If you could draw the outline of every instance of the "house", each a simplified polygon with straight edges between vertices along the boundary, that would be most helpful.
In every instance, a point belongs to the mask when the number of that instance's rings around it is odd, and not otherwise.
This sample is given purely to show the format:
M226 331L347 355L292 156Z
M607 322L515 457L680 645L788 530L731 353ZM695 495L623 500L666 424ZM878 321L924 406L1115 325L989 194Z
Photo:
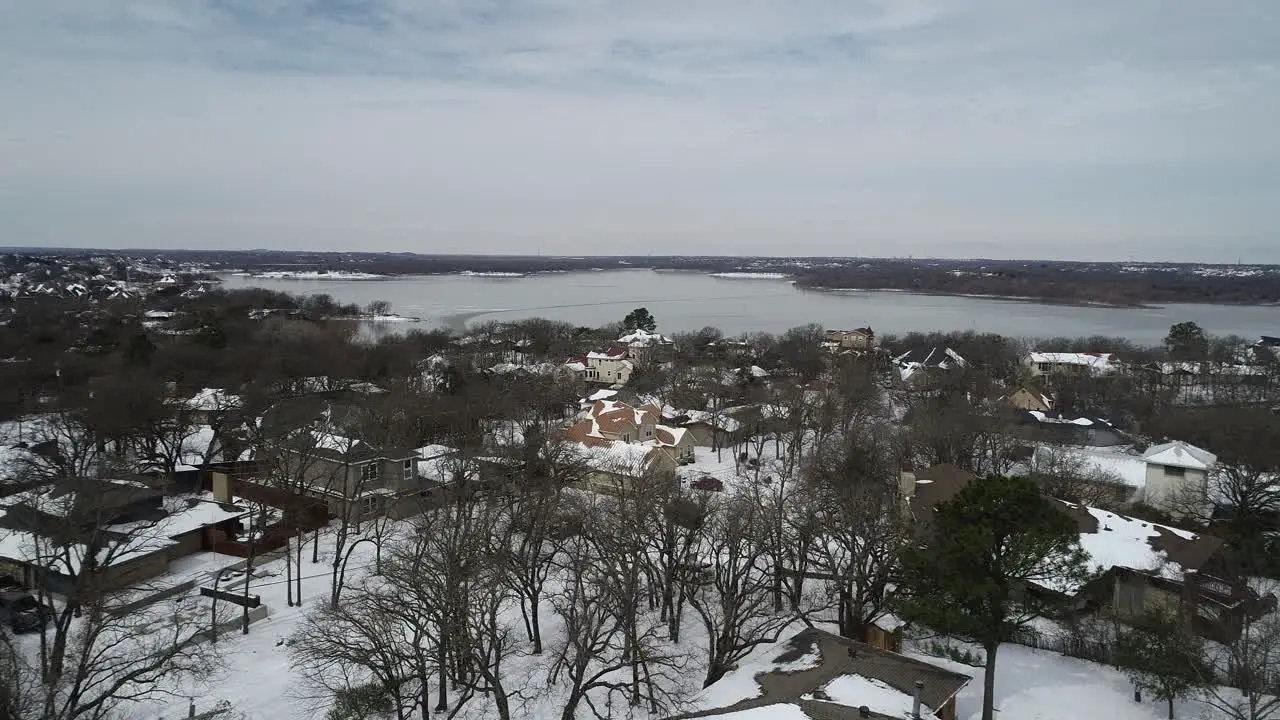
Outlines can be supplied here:
M661 418L661 409L654 405L648 404L635 407L622 403L609 400L599 400L594 403L589 411L589 416L599 426L597 431L604 439L626 442L642 442L654 440L657 423Z
M695 446L692 433L683 428L677 428L658 425L655 429L655 439L662 448L673 457L677 464L689 464L694 462Z
M1237 572L1226 543L1220 539L1072 503L1063 503L1064 508L1080 527L1080 544L1097 576L1083 584L1049 582L1047 589L1074 598L1077 611L1095 611L1122 621L1132 621L1155 609L1171 610L1188 619L1194 632L1220 642L1230 642L1238 638L1246 622L1276 610L1275 595L1259 596Z
M975 475L948 462L917 471L909 466L901 470L899 478L899 492L906 515L920 534L926 534L929 528L932 509L937 505L951 500L976 479Z
M617 343L621 346L626 348L631 359L637 362L644 363L657 359L665 354L669 356L669 352L674 346L674 342L669 338L656 332L649 332L642 329L637 329L618 338Z
M607 493L619 493L630 489L637 480L674 480L677 465L673 456L655 442L632 443L608 440L590 432L583 432L583 424L579 423L566 430L562 436L564 440L575 443L574 449L579 459L589 471L581 481L583 489Z
M415 450L407 448L377 447L351 436L315 429L299 430L274 448L281 472L305 494L325 500L331 514L357 520L387 513L395 517L403 517L417 511L417 500L430 484L418 476L416 463L419 458Z
M956 696L971 680L970 676L946 670L930 663L813 628L806 628L772 643L758 646L722 679L704 689L692 704L699 709L675 717L754 720L766 718L832 720L925 718L929 720L956 720Z
M672 418L672 423L689 431L696 446L715 448L723 448L737 444L748 435L761 416L761 408L756 405L739 405L712 411L700 410L685 411Z
M1149 447L1142 455L1146 468L1144 486L1142 496L1143 502L1154 507L1165 508L1176 512L1180 505L1193 498L1206 498L1208 486L1208 475L1216 465L1217 459L1213 453L1181 441L1175 441Z
M1173 607L1184 614L1197 632L1214 639L1229 641L1238 635L1246 619L1258 617L1275 609L1275 597L1260 597L1237 572L1226 544L1220 539L1124 516L1106 510L1055 500L1079 527L1080 543L1094 576L1086 579L1048 578L1034 589L1067 598L1076 613L1099 613L1121 620L1131 620L1158 606ZM903 494L918 538L927 539L932 529L930 518L936 505L953 500L969 483L982 481L954 466L940 465L918 473L902 472Z
M1052 375L1095 375L1112 373L1119 368L1119 362L1113 353L1090 352L1086 353L1058 352L1033 352L1024 358L1023 363L1033 377Z
M951 348L934 348L914 349L893 358L892 363L896 369L900 380L905 384L918 385L928 384L944 373L968 367L968 362Z
M1023 386L1001 399L1009 406L1017 410L1032 411L1047 413L1053 409L1053 400L1047 395Z
M869 326L850 330L827 330L825 336L825 345L834 352L855 351L869 351L875 347L875 333Z
M222 389L216 388L204 388L182 402L194 423L206 425L219 422L220 415L239 408L242 403L240 396L229 393Z
M44 486L4 498L0 510L0 575L10 575L29 587L41 585L52 591L66 593L85 580L82 563L92 547L98 567L91 571L98 590L114 590L147 581L167 573L171 561L199 552L242 531L241 519L250 512L244 507L207 501L199 495L164 496L163 490L140 481L87 478L74 482Z
M1115 485L1128 489L1117 502L1139 502L1175 516L1187 513L1187 503L1206 502L1208 474L1216 464L1216 458L1212 453L1180 441L1153 446L1141 453L1125 447L1037 447L1033 457L1037 459L1052 454L1057 454L1086 473L1095 475L1109 486Z
M629 352L625 347L613 346L602 351L592 351L583 356L571 358L564 365L580 375L585 381L612 386L625 385L629 380L635 366L629 358Z
M1109 422L1103 419L1083 417L1072 417L1061 414L1031 410L1017 415L1019 435L1030 442L1043 442L1061 445L1107 447L1126 444L1129 440Z

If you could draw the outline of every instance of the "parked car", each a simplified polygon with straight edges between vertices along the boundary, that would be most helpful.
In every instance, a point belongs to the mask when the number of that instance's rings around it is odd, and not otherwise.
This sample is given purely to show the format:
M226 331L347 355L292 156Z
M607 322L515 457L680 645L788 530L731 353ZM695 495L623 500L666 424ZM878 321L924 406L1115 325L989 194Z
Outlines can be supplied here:
M1 590L0 595L0 621L10 626L15 633L19 633L44 629L53 616L53 610L49 606L42 604L28 592L17 590Z
M705 476L695 480L690 483L690 487L697 490L714 491L723 491L723 482L717 478Z

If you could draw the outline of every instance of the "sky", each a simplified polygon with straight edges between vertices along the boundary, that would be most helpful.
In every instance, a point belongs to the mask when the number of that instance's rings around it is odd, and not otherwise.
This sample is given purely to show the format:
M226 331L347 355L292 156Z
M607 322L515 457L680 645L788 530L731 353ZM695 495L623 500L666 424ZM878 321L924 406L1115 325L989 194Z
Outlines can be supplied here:
M357 250L438 253L853 255L1280 263L1280 2L1273 0L77 0L0 0L0 246Z

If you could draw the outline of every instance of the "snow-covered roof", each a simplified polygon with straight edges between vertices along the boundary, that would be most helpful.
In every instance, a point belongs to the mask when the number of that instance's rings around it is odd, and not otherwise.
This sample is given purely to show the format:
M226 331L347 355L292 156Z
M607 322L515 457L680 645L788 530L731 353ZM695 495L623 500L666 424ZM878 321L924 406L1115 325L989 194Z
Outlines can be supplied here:
M586 400L589 402L593 402L603 400L607 400L614 397L618 394L618 390L606 389L600 389L591 394Z
M1079 366L1101 371L1108 371L1114 369L1115 357L1113 353L1082 353L1060 352L1031 352L1028 360L1033 363L1044 363L1056 365L1068 365Z
M464 457L456 449L441 445L428 445L416 450L424 459L418 460L416 466L419 477L443 485L453 483L460 478L464 480L474 480L478 478L478 467L475 462Z
M202 499L196 496L177 496L165 499L165 507L171 510L168 515L157 521L143 521L112 526L107 526L109 531L124 533L148 534L158 538L173 538L230 520L248 515L249 510L235 505L224 504Z
M664 336L656 332L649 332L642 329L637 329L618 338L617 342L634 347L646 347L652 345L663 345L672 343L671 339Z
M1042 446L1036 449L1037 455L1058 452L1070 459L1078 461L1084 470L1103 473L1112 476L1124 485L1135 488L1144 488L1146 484L1147 461L1140 456L1124 449L1103 449L1065 448Z
M1207 471L1216 465L1217 457L1213 453L1181 441L1176 441L1150 447L1142 456L1147 463L1168 466Z
M0 557L26 564L38 564L62 575L74 575L78 573L87 548L83 544L65 545L50 538L24 530L0 526ZM99 553L98 564L108 566L116 565L166 549L176 544L172 539L147 533L138 533L107 544ZM0 511L0 519L5 512Z
M591 351L585 356L589 360L623 360L627 358L627 352L626 348L614 346L602 351Z
M204 411L213 411L240 406L241 400L240 396L228 393L224 390L219 388L204 388L187 400L186 405L193 410Z
M1080 532L1079 539L1081 547L1087 555L1090 569L1098 574L1117 567L1146 572L1170 579L1181 580L1185 571L1182 567L1169 559L1165 552L1153 546L1152 541L1165 533L1183 540L1196 540L1197 534L1117 514L1105 510L1062 502L1069 508L1076 511L1086 511L1097 523L1096 532ZM1080 589L1081 582L1060 580L1041 583L1046 587L1070 595Z
M1082 426L1086 427L1094 425L1094 421L1083 417L1074 418L1056 417L1049 416L1044 412L1032 410L1027 412L1039 422L1051 424L1068 424Z
M866 707L873 712L894 717L910 718L914 707L914 700L913 696L891 687L885 682L855 674L849 674L834 678L821 688L818 693L807 694L801 697L805 700L820 700L854 708ZM928 710L922 707L922 714Z
M726 432L735 432L741 428L740 421L722 411L718 416L714 413L708 411L696 410L685 412L688 419L687 424L700 423L714 427Z
M579 443L576 447L580 457L585 463L594 469L605 472L617 474L626 474L645 471L653 459L656 446L648 444L617 442L607 442L590 445Z
M936 368L942 370L949 370L953 368L966 368L968 364L966 360L950 348L929 348L925 349L914 349L894 358L894 362L898 366L900 376L903 381L908 380L919 371L930 368Z
M679 445L684 442L688 435L688 431L683 428L677 428L661 425L655 426L655 437L661 445L674 447Z

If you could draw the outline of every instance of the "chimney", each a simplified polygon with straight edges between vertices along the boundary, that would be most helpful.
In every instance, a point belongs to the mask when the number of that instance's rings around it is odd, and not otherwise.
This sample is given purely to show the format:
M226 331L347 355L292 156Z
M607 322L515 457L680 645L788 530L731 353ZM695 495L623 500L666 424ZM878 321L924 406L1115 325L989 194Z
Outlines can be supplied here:
M924 684L922 680L917 680L914 684L913 704L912 717L915 720L920 720L921 716L921 697Z

